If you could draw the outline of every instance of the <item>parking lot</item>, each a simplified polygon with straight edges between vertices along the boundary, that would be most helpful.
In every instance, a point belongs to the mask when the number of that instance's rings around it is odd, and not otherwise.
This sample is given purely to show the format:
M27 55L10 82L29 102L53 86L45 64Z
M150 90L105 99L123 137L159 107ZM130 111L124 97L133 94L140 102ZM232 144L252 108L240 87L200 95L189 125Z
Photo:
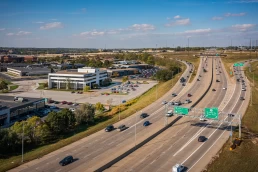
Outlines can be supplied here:
M144 85L142 80L137 83L136 81L132 81L132 83L128 84L122 84L120 80L113 80L113 84L110 86L105 88L97 89L92 90L92 92L82 93L78 93L78 90L71 94L71 91L65 91L43 90L36 90L36 83L43 82L47 80L35 80L29 83L26 81L18 81L14 83L20 85L19 90L8 93L10 95L23 97L42 98L47 98L56 101L61 102L63 101L75 103L83 103L87 102L93 104L99 102L103 104L107 104L108 100L112 102L112 105L116 105L123 101L127 101L141 95L158 83L155 81L148 81Z

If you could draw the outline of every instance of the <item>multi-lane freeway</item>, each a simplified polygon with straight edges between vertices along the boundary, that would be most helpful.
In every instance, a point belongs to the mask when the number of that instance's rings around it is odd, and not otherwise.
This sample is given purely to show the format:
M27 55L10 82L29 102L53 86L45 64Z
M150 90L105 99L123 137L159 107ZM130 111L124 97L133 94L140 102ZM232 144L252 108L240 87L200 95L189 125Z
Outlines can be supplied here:
M224 66L219 58L211 58L201 57L201 59L197 74L191 84L187 83L185 87L179 82L165 95L154 103L140 111L135 110L135 114L113 125L117 127L123 123L129 128L121 132L115 131L110 132L100 131L92 135L40 158L32 161L10 171L93 171L104 165L138 144L165 126L164 121L171 122L178 117L174 116L167 118L165 117L166 109L165 105L162 105L162 101L178 101L185 102L186 99L191 99L192 103L182 105L189 108L208 90L207 94L204 97L193 109L190 113L194 114L198 114L197 110L206 107L218 107L221 112L220 121L213 121L211 120L201 121L197 118L183 117L172 126L146 144L112 166L105 171L171 171L172 166L179 163L187 167L188 170L194 171L198 171L202 170L216 153L228 137L229 133L228 128L229 124L222 121L230 121L235 118L228 118L228 113L243 114L247 101L240 100L239 97L248 97L248 91L241 91L241 83L229 78L225 72ZM67 155L71 155L77 160L72 163L63 167L58 164L61 159ZM188 66L182 76L188 80L187 76L191 75L190 71L193 70L193 66L183 62ZM141 120L139 116L142 112L150 114L147 118ZM201 143L196 140L201 135L205 136L207 140ZM152 124L147 127L143 127L143 122L147 120ZM236 73L242 73L241 69L235 69ZM178 97L172 97L171 93L176 93ZM203 69L208 70L205 73ZM213 78L211 86L211 78ZM247 90L249 89L247 83ZM188 94L192 95L190 98Z

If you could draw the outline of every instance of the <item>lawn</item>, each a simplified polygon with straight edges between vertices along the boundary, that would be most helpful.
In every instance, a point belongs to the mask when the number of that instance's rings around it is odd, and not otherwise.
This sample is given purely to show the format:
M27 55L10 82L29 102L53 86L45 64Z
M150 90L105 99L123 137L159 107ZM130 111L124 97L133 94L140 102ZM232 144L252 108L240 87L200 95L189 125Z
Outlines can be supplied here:
M199 57L195 57L194 55L198 55L201 53L198 51L194 52L189 52L189 56L188 57L188 52L177 52L167 53L163 53L161 54L167 57L175 59L179 59L190 62L194 65L194 70L189 80L189 83L191 83L196 75L197 73L198 67L200 63L200 59Z
M40 86L36 89L38 90L45 89L45 87L46 83L38 83L39 85Z
M107 111L106 115L100 116L97 124L92 126L81 126L73 132L68 135L64 136L66 138L55 143L36 148L28 152L25 151L24 157L24 161L27 162L34 159L39 158L45 155L58 149L81 139L103 129L108 125L115 123L119 121L119 114L117 110L118 106L113 108L117 112L113 115L109 115L112 113L108 112ZM119 108L124 111L120 112L121 120L133 114L137 111L139 111L145 107L156 101L156 92L158 93L157 98L161 97L166 93L175 85L179 78L175 75L173 79L166 82L159 83L154 87L145 92L144 94L132 100L127 101L123 106L119 106ZM21 155L17 156L14 156L10 158L6 159L0 159L0 171L6 171L17 166L21 165ZM183 73L186 68L183 64ZM183 74L181 72L179 75Z
M231 144L229 140L225 143L219 154L219 158L215 159L212 164L208 165L208 172L216 172L220 171L235 172L253 172L257 171L258 167L258 109L258 62L253 62L252 67L253 71L251 72L247 69L245 69L245 74L251 82L254 74L255 89L254 87L253 92L253 102L252 106L249 105L245 114L242 120L243 127L242 131L242 135L243 141L240 147L238 147L232 151L229 150ZM230 61L231 64L247 57L236 58L231 59L227 59L226 61ZM238 131L235 131L233 136L238 137Z
M10 87L9 91L11 91L16 89L20 86L16 85L11 85L8 87Z

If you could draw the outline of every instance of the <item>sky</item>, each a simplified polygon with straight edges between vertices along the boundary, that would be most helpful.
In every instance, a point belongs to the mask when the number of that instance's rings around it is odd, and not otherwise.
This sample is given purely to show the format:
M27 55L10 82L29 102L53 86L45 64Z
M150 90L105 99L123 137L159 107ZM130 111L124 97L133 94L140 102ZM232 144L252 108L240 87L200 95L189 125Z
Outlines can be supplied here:
M47 48L122 48L146 48L175 47L179 46L183 47L187 47L189 42L189 47L208 46L216 46L221 47L233 45L234 46L250 46L250 38L252 45L256 45L258 38L258 0L193 0L125 0L59 0L0 0L0 47L24 47Z

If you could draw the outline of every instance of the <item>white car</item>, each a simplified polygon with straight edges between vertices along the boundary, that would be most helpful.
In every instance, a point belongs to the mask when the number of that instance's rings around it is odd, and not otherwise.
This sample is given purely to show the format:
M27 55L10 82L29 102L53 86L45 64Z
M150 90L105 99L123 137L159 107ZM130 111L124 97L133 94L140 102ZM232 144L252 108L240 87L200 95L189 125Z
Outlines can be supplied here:
M242 88L242 91L246 91L246 89L244 88Z
M226 90L228 88L224 87L223 86L223 90Z
M184 170L184 166L180 164L177 164L172 167L172 172L182 172Z
M173 116L173 110L169 110L166 114L167 117L169 117Z

